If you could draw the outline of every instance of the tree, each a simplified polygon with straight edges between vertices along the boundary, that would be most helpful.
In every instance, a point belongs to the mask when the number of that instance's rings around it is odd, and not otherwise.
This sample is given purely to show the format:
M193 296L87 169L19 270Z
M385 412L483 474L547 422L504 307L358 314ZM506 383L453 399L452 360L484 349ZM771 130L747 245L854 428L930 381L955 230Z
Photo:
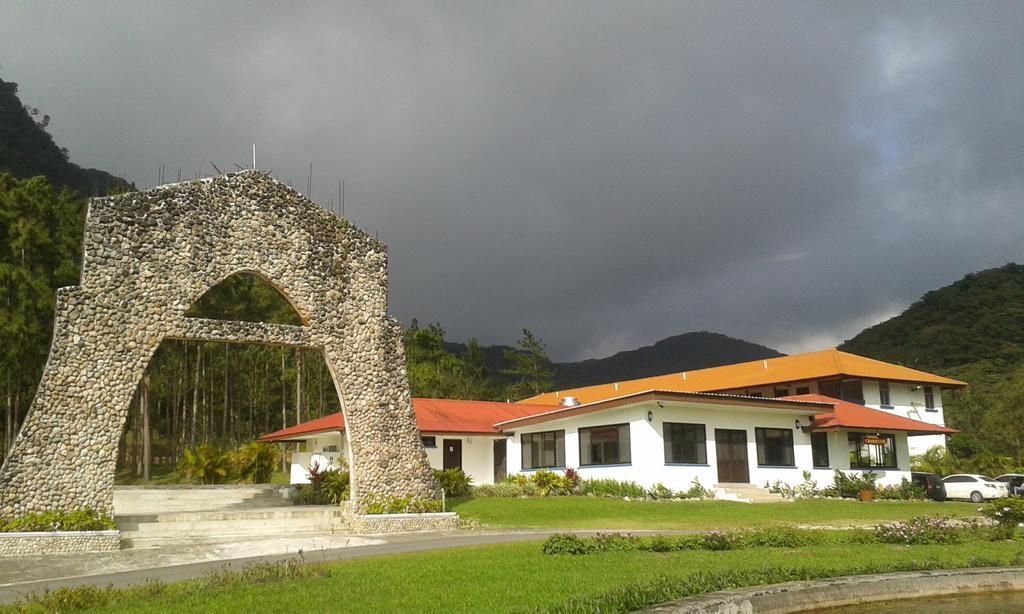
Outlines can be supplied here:
M457 396L463 385L461 380L464 369L463 362L444 348L444 330L439 323L432 323L423 328L419 326L418 321L414 319L404 336L405 355L410 388L413 396L436 398L451 398Z
M517 342L518 348L505 350L505 359L512 366L502 372L513 377L517 380L507 388L509 398L521 398L539 394L548 390L553 386L555 372L551 362L546 354L545 345L542 340L536 338L530 330L524 328L522 336Z

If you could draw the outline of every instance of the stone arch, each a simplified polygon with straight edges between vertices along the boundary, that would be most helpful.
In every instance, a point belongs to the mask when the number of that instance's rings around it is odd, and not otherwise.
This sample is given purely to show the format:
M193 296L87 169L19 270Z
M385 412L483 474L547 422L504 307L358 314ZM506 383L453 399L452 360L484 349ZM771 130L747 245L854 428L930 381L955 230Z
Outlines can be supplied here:
M372 496L436 498L440 493L423 451L412 408L398 322L387 315L387 255L383 244L261 172L249 171L90 201L84 237L84 254L80 285L58 290L53 342L40 385L17 439L0 470L0 516L9 517L33 512L90 508L111 513L117 444L133 393L159 343L166 338L298 346L321 349L346 415L354 502L360 508ZM303 326L186 318L186 310L214 284L240 271L252 271L271 282L305 317Z

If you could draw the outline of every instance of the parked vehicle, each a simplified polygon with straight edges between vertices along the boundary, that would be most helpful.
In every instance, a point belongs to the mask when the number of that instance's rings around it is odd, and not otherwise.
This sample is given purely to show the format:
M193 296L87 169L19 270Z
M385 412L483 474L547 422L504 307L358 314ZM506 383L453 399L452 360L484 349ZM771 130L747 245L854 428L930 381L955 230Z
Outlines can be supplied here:
M1016 473L1008 473L995 478L995 481L1005 484L1008 490L1008 496L1020 496L1024 495L1024 474Z
M925 490L927 498L937 501L945 501L947 497L946 489L940 476L932 473L914 472L910 475L912 483L921 487Z
M980 503L987 499L993 499L1008 496L1007 485L982 475L974 474L953 474L942 479L948 498L955 499L968 499L976 503Z

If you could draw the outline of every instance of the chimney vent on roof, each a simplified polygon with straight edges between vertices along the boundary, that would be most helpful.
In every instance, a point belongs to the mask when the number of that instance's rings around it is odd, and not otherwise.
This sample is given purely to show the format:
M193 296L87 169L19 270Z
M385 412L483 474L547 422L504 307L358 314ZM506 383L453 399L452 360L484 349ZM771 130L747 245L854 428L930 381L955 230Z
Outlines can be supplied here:
M560 403L562 407L572 407L580 405L578 398L574 396L567 396L562 398Z

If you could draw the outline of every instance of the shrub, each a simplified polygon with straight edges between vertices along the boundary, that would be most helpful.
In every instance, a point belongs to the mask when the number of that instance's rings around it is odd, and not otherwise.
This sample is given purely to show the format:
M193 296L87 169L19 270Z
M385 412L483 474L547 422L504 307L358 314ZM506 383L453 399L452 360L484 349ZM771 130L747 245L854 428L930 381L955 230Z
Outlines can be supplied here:
M551 471L545 470L539 470L533 473L531 480L536 486L541 496L564 495L569 495L573 493L574 484L566 476L557 474Z
M677 497L676 493L666 486L658 482L647 491L647 498L658 500L661 499L672 499Z
M409 497L398 497L383 495L371 495L364 499L362 513L371 515L380 514L413 513L426 513L442 511L442 502L438 500Z
M230 481L234 469L231 455L213 445L203 444L194 449L185 449L177 468L179 472L186 480L203 484L221 484Z
M545 554L554 555L559 554L578 555L587 554L593 551L593 547L592 542L584 540L573 534L555 534L550 536L544 541L542 549Z
M70 512L64 512L56 511L30 514L4 522L0 521L0 532L70 531L87 531L110 530L116 529L116 524L112 518L87 508Z
M532 483L521 485L514 482L504 482L499 484L475 486L472 490L472 494L477 497L505 497L510 498L528 496L536 494L536 487Z
M321 469L318 464L313 464L307 470L307 474L310 480L309 484L298 485L292 500L295 505L316 505L339 504L343 501L348 500L350 495L350 472L344 469Z
M911 482L906 478L902 478L901 483L896 486L881 486L876 489L876 497L880 499L893 500L922 500L926 498L926 492L924 488Z
M860 490L869 490L873 491L877 490L876 484L877 476L873 472L861 473L855 472L845 473L837 468L834 472L834 485L828 491L832 495L844 498L858 498Z
M721 551L733 549L737 547L742 546L742 542L733 534L726 533L714 530L703 535L702 544L703 548L707 550L717 551Z
M462 497L470 494L472 485L472 478L466 474L461 468L451 468L443 470L434 470L434 474L441 487L449 497Z
M571 467L567 467L564 472L564 476L571 484L574 491L580 480L580 476L577 470Z
M746 548L760 547L765 548L793 548L821 544L824 540L821 533L810 531L782 527L774 529L745 532L736 536L739 547Z
M310 484L301 484L296 486L295 492L292 497L292 503L295 505L326 505L330 503L326 493L322 489L318 489Z
M690 488L683 493L683 498L692 499L714 499L715 495L714 492L702 486L697 478L693 478Z
M579 494L584 495L642 499L647 496L647 492L645 488L636 482L628 481L620 481L612 479L586 479L580 481L577 488Z
M343 501L348 500L350 496L350 475L349 471L340 469L334 469L323 473L320 484L321 491L328 502L334 504L339 504Z
M234 473L238 479L254 483L269 483L275 468L280 459L279 449L275 446L255 442L251 442L239 447L234 456Z
M993 501L978 509L983 516L995 521L1003 538L1012 538L1017 527L1024 523L1024 500L1017 498L1001 498Z
M972 522L948 518L920 517L915 517L909 520L887 523L877 526L875 530L875 535L881 542L910 545L933 544L952 544L961 543L972 537L980 537L987 536L985 529Z

